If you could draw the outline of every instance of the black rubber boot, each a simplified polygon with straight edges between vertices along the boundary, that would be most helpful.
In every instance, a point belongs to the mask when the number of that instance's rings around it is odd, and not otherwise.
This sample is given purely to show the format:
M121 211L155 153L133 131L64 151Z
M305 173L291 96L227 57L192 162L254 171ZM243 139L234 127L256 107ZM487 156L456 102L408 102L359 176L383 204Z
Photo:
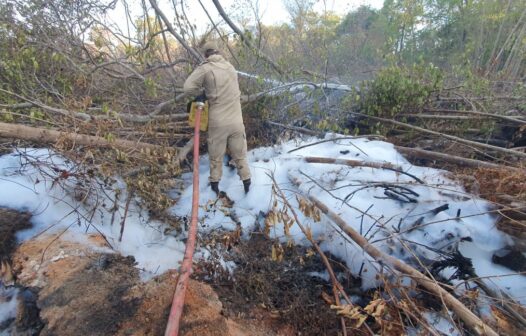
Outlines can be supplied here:
M215 195L219 195L219 186L218 188L219 182L210 182L211 189L217 194Z
M248 193L250 189L251 181L251 179L245 179L247 180L243 180L243 184L245 193Z

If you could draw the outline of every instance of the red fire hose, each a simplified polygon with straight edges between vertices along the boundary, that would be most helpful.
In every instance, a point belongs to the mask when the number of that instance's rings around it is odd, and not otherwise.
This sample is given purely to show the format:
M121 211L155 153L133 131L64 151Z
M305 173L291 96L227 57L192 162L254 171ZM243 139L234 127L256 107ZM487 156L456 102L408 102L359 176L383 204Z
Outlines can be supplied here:
M191 222L188 234L184 258L180 270L178 281L173 299L168 322L164 336L177 336L179 331L180 320L182 313L184 303L185 293L188 283L189 277L192 272L192 262L195 246L197 230L199 199L199 137L201 113L205 104L197 103L195 115L194 141L193 156L193 192L192 203Z

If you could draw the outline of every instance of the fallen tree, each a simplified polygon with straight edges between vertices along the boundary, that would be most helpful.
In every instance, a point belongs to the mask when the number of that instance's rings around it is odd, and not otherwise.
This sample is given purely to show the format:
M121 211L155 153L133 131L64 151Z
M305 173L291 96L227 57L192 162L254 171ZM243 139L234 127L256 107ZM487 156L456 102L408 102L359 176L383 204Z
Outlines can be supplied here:
M441 161L458 165L476 168L483 168L506 169L516 171L521 171L521 169L509 166L501 165L489 162L473 159L456 156L422 149L399 146L394 146L399 152L405 156L416 159L424 159ZM381 163L375 163L352 160L347 160L327 158L320 158L326 162L319 162L322 163L337 163L336 161L340 161L338 163L356 166L367 166L375 168L381 168L386 169L393 168L402 169L399 167L394 167L390 165L383 167ZM347 136L330 139L326 139L296 148L287 152L290 153L311 146L327 142L333 142L341 140L349 140L361 138L368 138L377 139L385 141L384 137L377 135L364 135L360 136ZM288 127L289 126L271 122L266 122L270 124L299 131L303 133L310 134L310 131L302 128L297 129ZM317 158L311 158L312 161L306 161L311 162L316 162ZM312 131L312 135L321 135L313 131Z
M144 115L112 112L107 115L102 115L90 114L83 112L71 111L66 109L49 106L37 100L33 100L6 90L0 89L0 92L8 94L26 102L27 103L22 103L7 105L3 105L10 109L25 109L33 107L38 107L52 114L78 119L83 121L116 119L130 122L141 123L146 123L152 120L184 120L188 118L188 114L184 113L165 115L159 115L165 108L174 103L181 100L185 97L184 92L171 99L162 102L156 105L152 112ZM101 108L91 108L87 111L93 111L102 110Z
M385 118L378 117L356 112L352 112L352 114L374 120L392 124L406 128L412 129L420 132L430 134L472 146L490 150L496 152L507 155L515 157L526 158L526 153L524 153L510 149L504 148L468 140L458 137L412 125L394 120Z
M241 30L237 27L225 12L218 0L211 0L221 16L234 32L239 36L241 40L251 51L264 60L281 76L286 76L286 72L275 62L258 48L254 46Z
M465 114L469 114L471 115L489 117L495 119L502 120L510 122L522 124L526 124L525 120L518 119L519 116L516 117L512 116L508 116L491 113L482 112L478 111L464 111L460 110L442 109L435 109L427 108L423 110L427 112L444 113ZM459 116L455 117L458 118L461 117ZM452 116L448 116L451 118ZM419 115L414 115L417 116Z
M501 165L489 162L473 159L465 158L461 157L437 152L420 149L416 148L411 148L400 146L395 146L395 149L405 156L416 159L424 159L441 161L458 165L476 168L485 168L506 169L520 171L520 169L514 167Z
M145 149L150 150L160 150L165 151L174 149L158 145L136 141L117 139L111 141L103 137L83 134L46 129L16 124L0 123L0 136L10 138L48 143L53 143L59 140L66 140L78 145L100 147L115 147L127 150L141 150Z
M402 167L398 167L393 165L389 163L377 162L371 162L355 160L341 159L328 158L318 157L305 157L304 160L310 163L319 163L340 164L355 167L367 167L372 168L383 169L393 171L402 174L406 175L412 178L416 181L422 184L424 183L421 179L411 174L404 171Z
M269 175L273 182L273 185L283 202L291 212L293 215L294 219L302 232L312 245L316 251L319 255L328 272L333 286L332 287L334 297L336 304L340 305L340 294L344 297L346 301L350 303L351 301L336 276L330 264L329 260L319 245L313 238L306 228L301 223L294 209L288 201L286 196L280 188L273 175ZM343 335L347 335L345 320L342 316L340 319L341 322ZM369 328L369 330L372 335L372 331Z

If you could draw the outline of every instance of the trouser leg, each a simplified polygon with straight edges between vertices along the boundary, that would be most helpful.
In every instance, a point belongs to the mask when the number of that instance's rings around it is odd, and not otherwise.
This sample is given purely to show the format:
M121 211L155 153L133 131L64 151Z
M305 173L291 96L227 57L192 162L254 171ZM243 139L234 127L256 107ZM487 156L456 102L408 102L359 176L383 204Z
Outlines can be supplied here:
M247 146L244 125L232 125L231 132L228 138L228 146L229 152L232 157L234 162L237 169L237 172L241 180L248 180L251 176L250 171L247 159Z
M222 127L216 127L212 128L210 127L208 131L208 151L210 163L210 171L209 182L220 182L222 175L222 167L223 159L227 146L228 130Z

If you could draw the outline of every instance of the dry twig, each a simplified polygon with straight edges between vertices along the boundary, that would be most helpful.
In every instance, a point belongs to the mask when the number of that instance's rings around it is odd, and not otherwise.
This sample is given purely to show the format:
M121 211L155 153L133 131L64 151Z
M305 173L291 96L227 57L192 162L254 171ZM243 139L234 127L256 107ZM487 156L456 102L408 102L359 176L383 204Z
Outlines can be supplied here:
M333 284L333 291L335 299L336 304L340 305L339 293L341 293L346 300L350 305L351 301L345 292L342 286L337 279L335 275L331 265L325 254L314 240L311 234L308 233L306 229L301 223L293 207L291 206L283 192L279 187L273 175L269 175L273 182L273 186L277 191L282 201L289 209L293 215L296 223L306 237L315 249L320 256L329 273L331 280ZM342 316L341 321L344 335L347 335L344 318Z
M418 283L442 299L445 304L454 311L466 324L466 325L478 335L482 335L499 336L496 332L466 307L456 298L434 281L430 279L420 272L412 267L393 257L385 254L372 245L362 236L348 225L346 224L344 220L331 210L314 196L308 195L309 200L335 223L357 244L372 257L380 263L389 265L404 274L409 276Z

